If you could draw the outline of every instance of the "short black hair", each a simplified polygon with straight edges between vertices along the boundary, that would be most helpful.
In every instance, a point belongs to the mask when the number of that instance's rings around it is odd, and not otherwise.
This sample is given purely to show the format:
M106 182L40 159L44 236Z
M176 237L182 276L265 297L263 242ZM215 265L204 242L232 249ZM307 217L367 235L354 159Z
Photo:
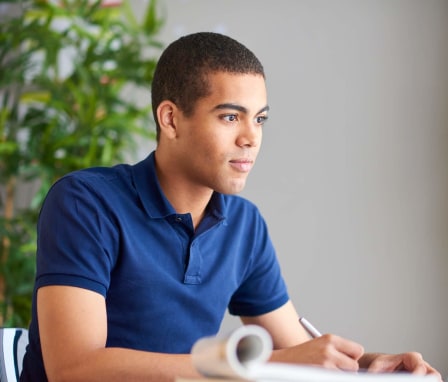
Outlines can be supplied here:
M162 101L169 100L176 104L186 116L191 115L197 100L209 94L209 88L207 79L209 74L220 72L247 74L257 74L265 77L263 66L255 55L241 43L227 36L218 33L208 32L200 32L184 36L173 42L165 49L158 61L155 71L152 84L152 108L157 130L157 137L159 137L160 128L157 118L157 108Z

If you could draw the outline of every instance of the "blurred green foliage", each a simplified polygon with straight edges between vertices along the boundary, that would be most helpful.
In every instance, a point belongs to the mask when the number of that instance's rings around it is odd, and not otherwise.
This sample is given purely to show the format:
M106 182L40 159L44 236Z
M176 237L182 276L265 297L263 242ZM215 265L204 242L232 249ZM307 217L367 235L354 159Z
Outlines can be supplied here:
M136 151L137 137L155 139L155 131L151 113L149 92L156 63L162 47L156 38L164 21L158 16L156 0L149 1L144 13L137 18L127 1L59 0L61 1L0 1L2 16L0 23L0 287L0 326L27 326L30 320L32 288L34 284L37 216L48 189L59 177L73 170L100 165L108 166L126 160L128 154ZM130 95L143 94L137 102ZM24 199L22 189L28 190L29 197Z

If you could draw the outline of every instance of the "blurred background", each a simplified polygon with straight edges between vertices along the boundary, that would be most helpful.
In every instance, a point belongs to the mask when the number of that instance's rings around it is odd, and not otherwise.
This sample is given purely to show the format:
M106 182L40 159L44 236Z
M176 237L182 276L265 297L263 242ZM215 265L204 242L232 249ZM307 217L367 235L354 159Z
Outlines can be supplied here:
M213 31L227 34L248 46L263 62L267 76L270 118L264 130L263 147L243 195L256 203L266 218L295 307L323 332L333 332L360 342L369 351L399 352L418 350L447 376L448 368L448 0L282 0L278 1L240 0L213 1L207 0L167 0L160 3L161 14L167 17L159 38L166 44L184 34L200 31ZM222 330L227 331L239 324L234 318L226 317ZM146 146L141 148L141 158L152 149ZM133 5L137 10L145 2L134 0Z

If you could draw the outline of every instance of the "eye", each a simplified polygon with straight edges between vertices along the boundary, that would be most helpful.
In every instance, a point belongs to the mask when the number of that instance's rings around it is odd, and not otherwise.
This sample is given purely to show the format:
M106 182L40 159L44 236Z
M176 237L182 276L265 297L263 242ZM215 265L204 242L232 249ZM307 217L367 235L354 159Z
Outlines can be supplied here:
M235 114L225 114L227 115L222 115L221 118L227 122L237 122L238 120L238 116Z
M255 118L256 123L260 125L264 125L267 120L268 120L268 116L266 115L260 115Z

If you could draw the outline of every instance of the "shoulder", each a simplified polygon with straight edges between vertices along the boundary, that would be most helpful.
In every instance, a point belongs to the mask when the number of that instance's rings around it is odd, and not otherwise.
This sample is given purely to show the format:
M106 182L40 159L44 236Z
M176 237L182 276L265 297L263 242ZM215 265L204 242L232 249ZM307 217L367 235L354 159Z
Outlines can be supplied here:
M236 225L247 230L267 230L264 218L257 205L245 198L237 195L223 195L224 203L224 214L229 225Z
M130 165L122 164L112 167L95 167L72 172L65 175L54 183L49 192L66 192L74 189L80 189L89 190L93 193L103 194L107 194L120 188L128 187L131 182Z
M113 205L122 204L130 198L133 199L135 193L129 165L119 165L112 167L98 167L85 169L72 172L65 175L55 182L50 188L45 198L42 209L44 211L53 210L52 214L70 210L71 211L82 208L93 211L98 208L110 210Z
M130 179L131 173L131 165L124 164L120 164L112 167L94 167L80 170L69 173L61 178L55 183L64 182L82 182L87 184L96 185L106 184L110 185L112 183L120 181L125 181Z
M243 205L250 206L257 208L256 204L250 200L238 194L222 194L224 199L228 202L233 202L231 203L239 204Z
M228 214L239 214L243 212L255 216L261 216L258 206L251 201L241 196L237 195L223 195L223 199L225 207L225 212Z

